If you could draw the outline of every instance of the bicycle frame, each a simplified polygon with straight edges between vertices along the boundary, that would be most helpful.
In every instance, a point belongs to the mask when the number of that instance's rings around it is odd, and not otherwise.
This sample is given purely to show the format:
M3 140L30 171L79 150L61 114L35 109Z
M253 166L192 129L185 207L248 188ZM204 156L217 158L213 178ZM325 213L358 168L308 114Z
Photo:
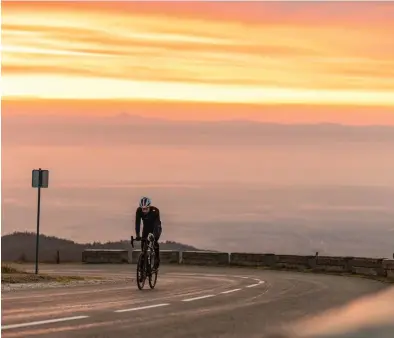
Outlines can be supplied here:
M151 272L151 267L148 261L148 258L150 258L155 255L154 245L155 241L154 235L150 232L145 240L144 238L144 244L143 246L141 242L141 251L140 255L144 255L144 264L143 268L144 270L144 274L149 275ZM131 244L134 249L134 243L133 243L135 239L131 236ZM148 251L150 253L147 255Z
M145 241L144 249L144 253L146 253L148 249L152 252L154 252L154 246L155 240L153 234L150 233Z

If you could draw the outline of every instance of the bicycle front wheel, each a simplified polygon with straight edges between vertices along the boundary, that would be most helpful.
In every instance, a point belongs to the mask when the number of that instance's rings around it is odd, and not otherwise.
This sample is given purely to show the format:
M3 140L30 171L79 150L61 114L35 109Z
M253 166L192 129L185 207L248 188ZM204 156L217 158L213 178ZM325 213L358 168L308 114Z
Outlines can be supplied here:
M142 290L144 287L146 278L145 267L144 255L141 253L139 256L137 264L137 285L139 290Z
M149 281L149 285L152 290L155 286L157 281L158 272L155 268L156 261L156 257L154 252L151 252L150 255L150 268Z

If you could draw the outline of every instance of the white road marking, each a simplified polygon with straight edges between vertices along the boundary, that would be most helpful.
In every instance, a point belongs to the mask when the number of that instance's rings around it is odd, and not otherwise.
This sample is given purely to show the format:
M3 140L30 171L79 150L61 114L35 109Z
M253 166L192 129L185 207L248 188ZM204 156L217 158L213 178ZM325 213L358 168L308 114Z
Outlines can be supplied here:
M69 292L63 293L65 292L57 292L61 288L55 288L50 290L55 292L48 295L48 293L43 293L36 295L29 295L27 298L25 295L21 296L14 296L14 298L11 294L10 298L6 293L4 296L2 294L2 300L13 300L30 298L41 298L54 297L58 297L62 296L69 295ZM93 293L99 293L103 291L114 290L126 290L130 289L130 285L125 287L115 287L99 289L94 289ZM92 292L91 290L87 291L75 291L72 295L79 294L91 294ZM41 290L36 290L39 291Z
M259 285L261 284L254 284L246 286L247 288L251 288Z
M210 274L192 273L174 273L176 272L170 273L166 273L167 275L178 276L187 277L191 276L204 277L235 277L237 276L233 276L224 274Z
M178 276L186 276L184 277L191 276L199 276L202 274L194 273L185 273L171 272L168 272L164 273L165 275Z
M232 277L234 276L223 274L203 274L200 276L209 277Z
M216 296L211 294L209 295L207 295L193 298L185 299L181 301L187 302L201 299L212 297Z
M197 290L195 291L186 293L176 294L175 296L179 297L181 296L183 297L190 296L203 293L203 292L207 292L204 290Z
M73 317L67 317L55 319L46 320L31 322L16 324L5 325L0 328L3 330L31 326L41 325L54 323L82 319L88 318L90 316L75 316Z
M63 270L47 269L43 269L39 271L45 273L49 272L53 273L58 273L65 274L75 272L82 272L87 273L92 272L106 272L106 270L98 269L72 269L66 270L68 269Z
M239 287L238 289L234 289L221 292L221 294L226 294L234 292L241 290Z
M266 283L265 282L260 280L259 283L260 284Z
M171 305L168 303L161 303L163 304L158 304L147 306L132 308L120 310L113 311L117 313L125 312L141 310L146 309L154 308L159 307Z

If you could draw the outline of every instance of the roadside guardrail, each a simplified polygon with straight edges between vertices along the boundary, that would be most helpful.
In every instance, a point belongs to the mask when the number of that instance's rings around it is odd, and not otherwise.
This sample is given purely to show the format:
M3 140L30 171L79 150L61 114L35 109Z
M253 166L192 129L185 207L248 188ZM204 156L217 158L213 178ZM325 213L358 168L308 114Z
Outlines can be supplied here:
M301 271L320 272L352 274L366 276L383 277L394 281L394 259L358 257L325 256L313 255L304 256L300 255L279 255L271 253L233 253L201 251L187 251L161 250L161 264L168 264L198 265L213 266L256 267L271 269L281 269ZM141 250L132 250L130 256L128 250L85 249L82 254L82 262L87 263L131 263L135 265Z

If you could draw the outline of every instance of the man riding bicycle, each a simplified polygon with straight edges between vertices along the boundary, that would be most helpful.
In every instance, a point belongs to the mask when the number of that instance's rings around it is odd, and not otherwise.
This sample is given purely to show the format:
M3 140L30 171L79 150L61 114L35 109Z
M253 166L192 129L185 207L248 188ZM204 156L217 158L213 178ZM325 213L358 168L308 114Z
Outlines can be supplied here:
M143 245L145 245L146 240L149 233L153 234L155 238L155 253L156 257L155 262L155 269L158 269L160 262L160 252L159 243L158 243L162 230L161 222L160 217L160 213L159 209L151 205L151 200L147 197L142 197L140 200L139 206L136 211L135 226L136 236L136 240L141 240L141 250L143 250ZM141 218L143 222L143 226L142 237L140 235L140 230Z

